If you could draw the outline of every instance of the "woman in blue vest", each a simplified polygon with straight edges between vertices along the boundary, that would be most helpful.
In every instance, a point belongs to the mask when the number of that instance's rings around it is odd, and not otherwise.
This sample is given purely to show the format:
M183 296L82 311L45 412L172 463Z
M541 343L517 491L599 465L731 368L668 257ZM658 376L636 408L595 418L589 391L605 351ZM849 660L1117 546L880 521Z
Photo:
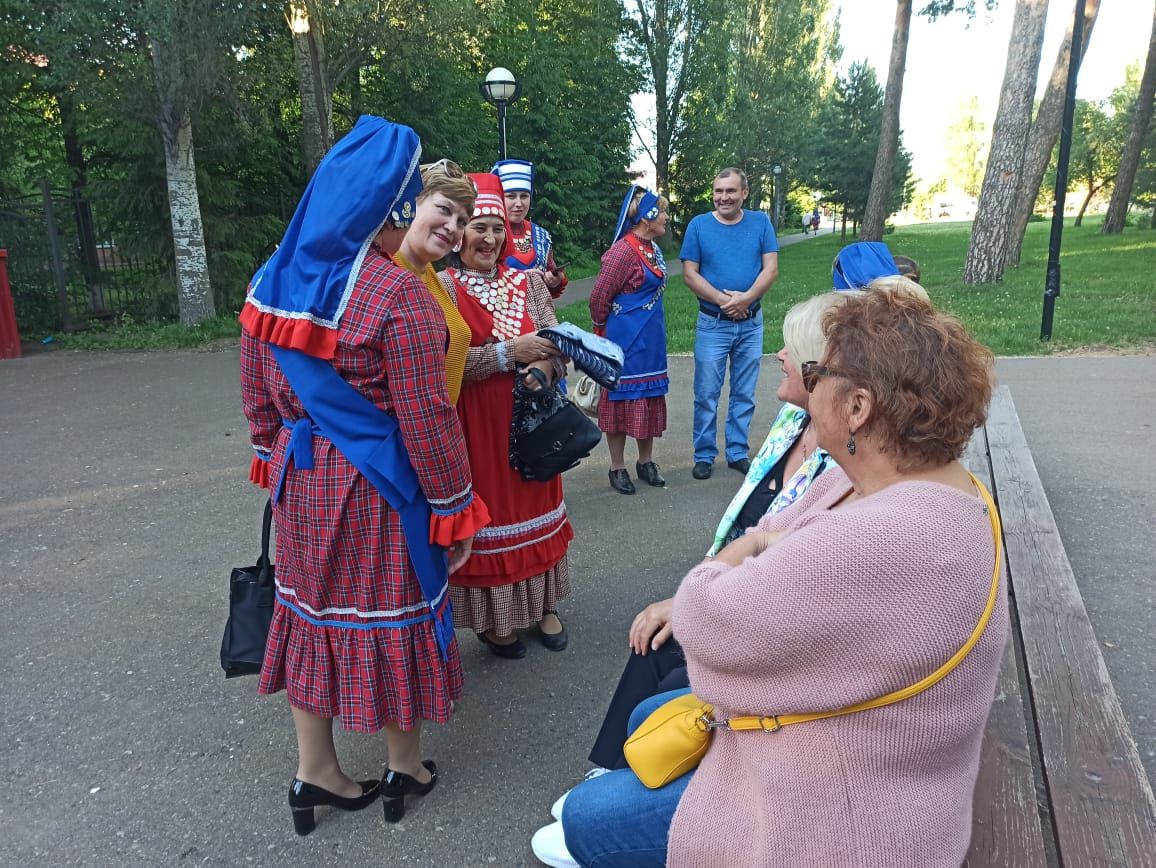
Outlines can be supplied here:
M666 331L662 297L666 286L666 265L655 239L665 234L668 217L668 200L633 184L624 199L616 228L614 244L606 251L588 303L595 330L621 346L625 356L620 385L612 392L604 392L599 405L599 427L606 433L611 460L610 485L621 494L633 495L636 491L625 464L626 437L634 437L638 443L637 476L652 486L666 486L653 457L653 439L663 434L667 420L665 396L669 387L666 351Z

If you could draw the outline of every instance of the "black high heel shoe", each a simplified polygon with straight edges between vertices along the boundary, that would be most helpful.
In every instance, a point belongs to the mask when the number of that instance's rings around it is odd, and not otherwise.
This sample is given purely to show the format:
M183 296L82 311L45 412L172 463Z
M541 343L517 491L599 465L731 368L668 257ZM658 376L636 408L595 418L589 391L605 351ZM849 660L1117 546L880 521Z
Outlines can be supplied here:
M357 797L342 797L318 786L294 778L289 791L288 800L296 833L301 836L309 835L315 828L315 806L330 806L347 811L359 811L369 806L380 794L380 780L368 780L358 782L363 794Z
M431 780L427 783L423 784L410 775L388 769L381 785L384 816L385 822L396 823L403 819L405 812L405 804L404 800L406 795L423 796L429 793L437 783L438 775L436 764L431 760L426 760L421 763L431 773Z

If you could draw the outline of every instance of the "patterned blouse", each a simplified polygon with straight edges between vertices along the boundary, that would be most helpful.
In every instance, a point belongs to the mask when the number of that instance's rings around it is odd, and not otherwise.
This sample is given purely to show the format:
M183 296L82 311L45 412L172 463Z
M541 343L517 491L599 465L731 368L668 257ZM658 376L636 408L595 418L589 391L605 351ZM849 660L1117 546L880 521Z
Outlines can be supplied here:
M784 403L767 437L759 451L751 461L751 466L740 488L728 506L716 531L713 543L707 553L707 557L714 557L724 546L726 539L748 499L763 479L788 452L801 434L809 418L805 410L789 403ZM823 448L816 448L789 479L785 480L782 489L772 502L766 514L776 514L800 498L818 475L835 462Z

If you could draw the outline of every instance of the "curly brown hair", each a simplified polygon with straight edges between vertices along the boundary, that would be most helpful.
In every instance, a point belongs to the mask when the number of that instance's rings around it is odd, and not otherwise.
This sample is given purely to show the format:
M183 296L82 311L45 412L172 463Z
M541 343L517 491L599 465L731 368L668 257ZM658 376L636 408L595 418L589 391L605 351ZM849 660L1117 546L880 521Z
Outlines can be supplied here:
M893 456L900 473L927 466L941 466L960 457L974 430L985 422L993 385L994 354L972 337L957 318L937 311L929 302L904 292L868 292L828 311L822 326L828 342L825 361L840 373L843 395L857 387L868 389L873 397L873 412L862 430L883 452Z

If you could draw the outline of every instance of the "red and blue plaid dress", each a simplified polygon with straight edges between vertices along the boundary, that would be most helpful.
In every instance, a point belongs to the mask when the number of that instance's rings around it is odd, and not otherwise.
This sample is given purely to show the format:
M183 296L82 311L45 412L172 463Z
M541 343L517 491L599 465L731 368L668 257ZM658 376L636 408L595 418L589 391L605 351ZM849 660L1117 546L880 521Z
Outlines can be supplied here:
M261 694L286 690L291 705L321 717L339 717L344 728L375 733L389 720L408 730L423 720L447 722L463 683L457 643L442 660L430 621L409 624L425 602L410 563L399 517L373 487L324 436L313 435L314 470L288 468L282 495L276 507L278 597L259 685ZM425 496L438 509L453 509L472 498L471 477L457 412L447 397L444 363L447 332L444 317L421 280L370 250L341 320L334 366L343 377L378 406L396 417ZM269 476L276 481L284 470L289 431L283 424L306 415L267 347L245 333L242 338L241 370L243 403L255 449L270 449Z

